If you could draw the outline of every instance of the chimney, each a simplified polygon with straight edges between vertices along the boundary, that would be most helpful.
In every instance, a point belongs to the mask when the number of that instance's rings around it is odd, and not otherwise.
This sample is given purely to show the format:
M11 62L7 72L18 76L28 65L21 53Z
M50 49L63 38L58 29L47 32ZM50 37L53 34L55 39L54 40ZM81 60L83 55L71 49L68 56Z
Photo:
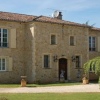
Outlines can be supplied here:
M57 19L61 19L62 21L62 12L59 12L59 16L58 14Z
M59 19L63 20L62 19L62 12L56 11L53 13L53 17Z

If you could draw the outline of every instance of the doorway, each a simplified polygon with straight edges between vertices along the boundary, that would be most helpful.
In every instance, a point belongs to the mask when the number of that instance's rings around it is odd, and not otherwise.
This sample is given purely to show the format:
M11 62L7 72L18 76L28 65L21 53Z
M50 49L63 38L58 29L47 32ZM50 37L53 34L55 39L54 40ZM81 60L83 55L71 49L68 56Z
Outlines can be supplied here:
M64 77L66 81L67 79L67 59L63 58L59 59L59 78L60 80L60 76L62 69L64 72Z

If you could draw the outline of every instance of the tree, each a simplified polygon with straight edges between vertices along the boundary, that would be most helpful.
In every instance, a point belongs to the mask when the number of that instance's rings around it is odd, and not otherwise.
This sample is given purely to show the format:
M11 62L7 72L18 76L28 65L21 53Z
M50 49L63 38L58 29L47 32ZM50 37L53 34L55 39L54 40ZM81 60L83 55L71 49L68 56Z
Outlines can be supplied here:
M90 69L95 72L95 74L99 76L99 82L98 80L99 84L99 89L100 87L100 57L95 57L97 58L92 59L85 63L83 67L84 68L85 76L88 72L89 74Z

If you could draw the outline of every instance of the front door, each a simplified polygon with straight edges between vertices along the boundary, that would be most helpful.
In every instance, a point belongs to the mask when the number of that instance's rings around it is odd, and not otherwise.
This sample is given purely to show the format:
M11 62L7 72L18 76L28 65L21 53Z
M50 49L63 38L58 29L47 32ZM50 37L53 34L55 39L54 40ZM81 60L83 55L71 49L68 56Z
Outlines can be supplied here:
M67 59L63 58L59 59L59 80L60 78L61 71L64 71L64 77L66 81L67 79Z

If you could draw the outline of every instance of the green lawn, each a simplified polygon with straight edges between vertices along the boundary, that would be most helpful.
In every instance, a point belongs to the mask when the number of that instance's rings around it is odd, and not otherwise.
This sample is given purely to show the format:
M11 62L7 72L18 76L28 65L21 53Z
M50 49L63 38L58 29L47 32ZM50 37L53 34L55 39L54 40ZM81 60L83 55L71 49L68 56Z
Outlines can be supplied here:
M75 85L79 85L83 83L54 83L52 84L27 84L27 87L40 87L53 86L66 86ZM18 84L0 84L0 88L8 88L12 87L12 88L16 87L20 87L22 85Z
M21 94L17 94L14 93L10 94L0 94L0 100L100 100L100 93L45 93L31 94L33 93L27 94L29 93Z

